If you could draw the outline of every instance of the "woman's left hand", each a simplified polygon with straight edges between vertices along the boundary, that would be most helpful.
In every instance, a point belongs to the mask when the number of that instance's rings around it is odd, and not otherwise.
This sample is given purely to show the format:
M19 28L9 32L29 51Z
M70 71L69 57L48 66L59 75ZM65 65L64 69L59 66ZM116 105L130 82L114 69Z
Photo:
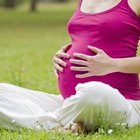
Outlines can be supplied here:
M116 72L115 62L114 59L109 56L102 50L95 47L89 46L88 47L89 49L95 53L97 54L95 56L91 56L80 53L76 53L72 54L77 58L81 58L79 60L77 59L70 59L70 61L71 63L81 65L79 66L71 66L70 69L74 71L83 71L84 73L84 71L87 73L81 74L76 75L76 78L84 78L94 76L98 76L105 75L111 73Z

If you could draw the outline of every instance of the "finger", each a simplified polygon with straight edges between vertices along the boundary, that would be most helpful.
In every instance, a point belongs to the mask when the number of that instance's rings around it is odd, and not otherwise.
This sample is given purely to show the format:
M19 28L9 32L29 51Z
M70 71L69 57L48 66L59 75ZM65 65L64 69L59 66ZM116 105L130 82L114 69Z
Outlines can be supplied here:
M89 71L87 69L89 68L85 67L77 67L71 66L70 69L74 71Z
M88 48L92 51L96 53L100 53L104 51L103 50L92 46L88 46Z
M92 73L87 73L83 74L80 74L76 75L76 78L85 78L93 76L90 74Z
M59 77L56 69L54 67L54 72L57 78Z
M66 52L73 46L71 44L67 44L69 45L66 45L63 47L62 48L63 51Z
M73 55L76 57L86 60L89 60L89 57L91 56L80 53L74 53Z
M59 66L59 65L55 63L54 66L55 69L61 72L63 72L63 68Z
M60 58L69 58L70 57L69 54L66 53L61 50L58 51L58 53L57 51L55 55Z
M67 64L61 59L56 57L53 58L54 62L56 62L58 64L64 66L65 68Z
M73 59L70 59L70 63L81 65L88 65L88 62L86 61Z

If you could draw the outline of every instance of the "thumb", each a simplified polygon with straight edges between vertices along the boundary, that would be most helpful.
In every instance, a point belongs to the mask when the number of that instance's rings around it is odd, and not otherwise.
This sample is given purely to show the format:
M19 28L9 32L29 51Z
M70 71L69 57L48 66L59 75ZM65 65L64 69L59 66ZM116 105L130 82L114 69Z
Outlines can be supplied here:
M63 47L62 48L63 51L66 52L70 49L72 45L71 44L67 44L69 45L66 45Z
M100 49L92 46L88 46L88 48L92 51L96 53L101 53L103 51Z

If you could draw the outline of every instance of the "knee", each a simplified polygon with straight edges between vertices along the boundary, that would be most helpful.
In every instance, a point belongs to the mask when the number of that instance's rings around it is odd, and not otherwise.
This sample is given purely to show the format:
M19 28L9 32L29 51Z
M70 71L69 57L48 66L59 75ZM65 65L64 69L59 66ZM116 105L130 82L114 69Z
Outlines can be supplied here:
M7 83L0 83L0 89L2 90L3 89L7 89L9 84Z
M76 94L80 97L79 101L80 105L87 104L87 105L92 104L99 104L107 100L110 95L114 92L118 92L117 90L108 85L101 82L97 82L93 81L91 82L81 83L77 84L76 89Z

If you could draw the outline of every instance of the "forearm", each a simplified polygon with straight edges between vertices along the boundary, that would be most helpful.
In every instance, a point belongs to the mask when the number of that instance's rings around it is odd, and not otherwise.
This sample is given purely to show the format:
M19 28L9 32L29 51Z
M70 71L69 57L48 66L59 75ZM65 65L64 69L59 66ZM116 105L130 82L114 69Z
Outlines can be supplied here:
M131 73L140 73L140 56L135 57L123 58L114 58L113 60L114 66L116 70L116 72Z

